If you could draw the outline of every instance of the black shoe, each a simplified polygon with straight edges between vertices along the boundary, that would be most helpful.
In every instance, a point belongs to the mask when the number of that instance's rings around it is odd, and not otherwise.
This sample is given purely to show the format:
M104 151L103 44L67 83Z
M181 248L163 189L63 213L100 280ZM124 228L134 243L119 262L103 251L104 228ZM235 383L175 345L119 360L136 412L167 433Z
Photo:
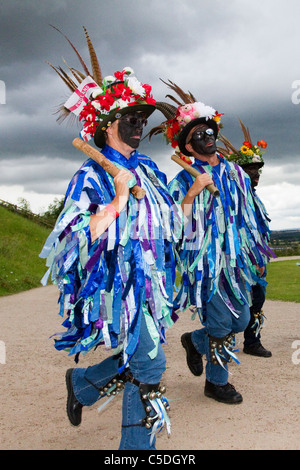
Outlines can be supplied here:
M235 390L234 386L228 383L222 386L216 385L206 380L204 392L206 396L214 399L217 401L228 404L240 404L243 400L242 395Z
M271 357L272 355L271 351L266 350L262 345L261 343L255 343L251 345L244 346L243 351L244 353L256 356L263 357Z
M67 406L66 408L68 417L72 425L77 426L79 426L81 422L82 410L83 405L76 399L73 389L72 382L72 374L74 369L68 369L66 373L66 384L68 393L67 402Z
M186 333L181 336L181 342L186 351L187 357L186 356L188 366L193 375L198 376L200 376L203 372L203 367L202 354L198 353L193 344L191 340L191 333Z

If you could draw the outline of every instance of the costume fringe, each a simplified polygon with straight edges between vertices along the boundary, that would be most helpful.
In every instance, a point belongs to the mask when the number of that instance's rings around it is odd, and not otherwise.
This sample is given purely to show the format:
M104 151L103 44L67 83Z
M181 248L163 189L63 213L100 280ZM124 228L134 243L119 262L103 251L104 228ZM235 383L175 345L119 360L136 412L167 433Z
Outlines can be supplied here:
M154 163L148 157L139 155L141 163L136 168L130 170L140 186L146 190L146 197L138 201L130 193L128 206L101 237L91 244L89 225L90 215L109 204L114 196L113 178L91 160L87 160L71 180L65 199L65 206L45 244L40 256L47 259L48 271L41 282L45 285L49 277L53 283L58 285L60 292L60 315L67 315L63 325L67 331L56 335L55 347L59 350L66 350L71 355L85 354L100 344L105 344L106 348L113 348L115 354L123 350L124 366L137 348L142 314L146 315L147 326L155 346L149 353L150 357L155 357L159 341L165 341L165 330L169 328L177 317L172 315L173 285L175 278L175 256L173 248L177 240L175 230L181 231L181 212L174 211L173 202L168 193L166 182Z
M209 173L220 192L220 198L215 198L205 189L195 200L192 214L185 226L183 242L181 246L179 272L177 280L178 291L175 302L176 308L183 310L195 305L202 321L205 317L206 304L214 294L218 291L233 315L238 316L228 296L228 291L235 296L239 303L251 305L251 286L257 283L267 285L266 281L258 277L256 266L265 266L274 255L268 244L269 238L268 219L261 201L255 199L250 186L250 179L238 165L227 161L220 156L220 175L212 166L194 164L199 171ZM186 172L182 170L169 185L170 193L177 202L181 202L195 179Z

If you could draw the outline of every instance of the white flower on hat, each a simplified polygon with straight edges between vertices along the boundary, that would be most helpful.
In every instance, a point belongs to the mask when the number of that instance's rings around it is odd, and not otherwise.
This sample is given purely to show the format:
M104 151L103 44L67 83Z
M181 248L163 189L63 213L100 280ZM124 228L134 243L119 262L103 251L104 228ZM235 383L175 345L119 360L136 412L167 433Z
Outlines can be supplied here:
M116 100L111 108L111 109L115 109L116 108L121 109L128 106L128 103L125 101L121 99L117 99L119 100Z
M126 67L122 70L128 75L130 75L134 73L133 69L130 67Z
M145 90L142 85L136 77L129 77L128 79L127 86L132 90L133 94L137 94L141 96L142 98L145 94Z
M201 102L197 102L193 103L187 104L179 107L179 113L177 117L177 121L178 121L180 125L185 125L190 122L194 119L199 118L213 119L215 115L216 111L212 107L208 106Z
M96 88L92 91L92 95L91 93L93 99L94 99L100 94L101 94L102 91L101 88L98 87Z
M194 106L195 112L199 113L199 117L205 117L208 119L212 119L216 112L217 111L213 108L204 104L205 103L199 102L195 102L193 106Z
M110 75L105 77L104 76L103 82L106 86L107 85L114 82L115 80L116 82L116 78L114 76Z
M252 160L252 163L260 163L261 161L261 157L259 155L255 155L254 153Z
M96 110L100 111L101 109L101 105L99 101L95 100L93 100L92 102L91 100L91 104Z

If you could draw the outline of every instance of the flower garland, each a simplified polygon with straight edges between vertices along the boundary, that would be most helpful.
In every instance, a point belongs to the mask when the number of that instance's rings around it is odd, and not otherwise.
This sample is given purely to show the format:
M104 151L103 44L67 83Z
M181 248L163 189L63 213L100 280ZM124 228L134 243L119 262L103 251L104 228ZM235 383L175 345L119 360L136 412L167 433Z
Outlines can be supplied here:
M104 78L102 87L97 88L92 92L90 101L83 108L79 116L79 120L83 122L83 133L88 134L93 137L97 128L101 123L105 117L115 110L134 105L143 104L150 104L154 105L156 102L151 93L152 89L150 85L139 82L136 77L132 76L133 71L130 67L126 67L121 71L114 72L114 76L108 76Z
M253 145L250 141L244 141L240 149L237 153L230 151L228 155L226 156L227 160L237 163L239 165L245 165L255 163L264 163L263 156L265 152L260 149L266 149L267 143L263 140L257 141L257 145Z
M222 127L221 120L221 114L216 111L211 107L204 104L200 102L194 102L196 103L186 104L178 108L175 118L168 120L165 125L164 134L168 144L170 144L175 150L175 152L181 159L190 164L192 164L192 160L187 156L183 155L180 151L178 145L178 141L179 135L182 130L188 123L197 118L204 117L208 120L209 119L213 119L218 125L218 127Z

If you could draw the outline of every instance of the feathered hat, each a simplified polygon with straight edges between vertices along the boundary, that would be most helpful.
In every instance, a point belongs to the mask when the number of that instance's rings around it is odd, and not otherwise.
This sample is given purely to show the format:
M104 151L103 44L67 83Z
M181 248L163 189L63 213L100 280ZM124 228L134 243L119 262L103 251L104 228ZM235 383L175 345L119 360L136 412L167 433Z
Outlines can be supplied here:
M101 148L105 145L105 132L107 128L113 121L130 112L143 111L148 118L155 110L155 101L151 93L151 86L147 84L143 84L133 75L133 71L130 67L126 67L121 71L115 72L113 76L107 76L103 78L98 59L91 41L85 27L84 30L89 51L92 70L92 74L77 50L68 38L57 28L52 26L65 37L75 52L83 68L83 73L67 65L69 73L63 71L62 67L55 67L48 62L72 92L72 94L66 102L59 107L59 111L58 121L63 120L72 113L82 122L83 126L81 133L81 137L87 141L93 138L96 145Z
M218 147L218 149L223 156L228 160L234 162L243 167L248 165L255 164L260 168L264 165L263 154L265 153L263 149L267 148L267 143L263 140L259 140L255 146L252 141L249 130L243 123L239 118L240 124L243 134L245 140L239 150L235 148L232 144L227 138L222 135L219 136L219 140L223 143L225 147Z
M152 129L149 134L150 138L154 135L163 133L168 143L174 148L176 153L184 160L190 163L190 159L185 157L192 155L185 149L186 140L187 136L191 129L198 124L205 123L213 129L215 138L217 138L219 131L221 114L211 107L201 102L196 101L195 97L189 92L187 93L174 83L169 80L168 83L162 80L169 88L176 92L178 99L171 95L165 95L170 98L177 106L162 102L157 102L155 107L163 113L167 120Z

